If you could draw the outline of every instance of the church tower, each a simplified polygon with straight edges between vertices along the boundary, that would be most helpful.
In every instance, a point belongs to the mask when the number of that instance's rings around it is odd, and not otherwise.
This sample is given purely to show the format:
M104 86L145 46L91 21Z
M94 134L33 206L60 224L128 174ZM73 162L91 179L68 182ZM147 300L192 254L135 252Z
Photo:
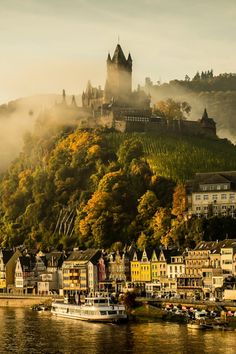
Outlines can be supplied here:
M107 64L107 76L104 95L104 100L106 104L112 101L116 102L122 105L124 105L129 102L130 97L132 90L132 59L130 53L126 60L126 58L120 45L121 44L117 44L115 51L112 58L108 53Z

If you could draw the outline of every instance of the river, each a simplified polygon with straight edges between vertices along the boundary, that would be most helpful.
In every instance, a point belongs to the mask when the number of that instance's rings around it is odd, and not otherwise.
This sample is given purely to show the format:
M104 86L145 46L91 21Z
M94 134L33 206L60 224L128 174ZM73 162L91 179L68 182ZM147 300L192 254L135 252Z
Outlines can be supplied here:
M76 320L58 318L47 312L36 312L23 308L0 308L0 353L55 354L117 354L121 353L144 354L158 353L163 354L194 353L213 353L211 354L224 353L231 354L236 353L236 332L200 331L187 329L185 325L174 324L165 322L145 323L137 323L131 322L127 324L120 325L87 323Z

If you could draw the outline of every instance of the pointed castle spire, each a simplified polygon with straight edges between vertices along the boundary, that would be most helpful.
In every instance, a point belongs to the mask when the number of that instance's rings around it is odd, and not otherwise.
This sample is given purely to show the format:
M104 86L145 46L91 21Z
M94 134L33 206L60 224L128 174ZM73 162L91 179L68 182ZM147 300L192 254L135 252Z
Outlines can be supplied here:
M111 62L112 61L111 58L110 52L108 53L107 62Z
M205 120L209 119L208 114L206 109L205 107L204 112L202 116L202 119Z
M126 64L126 59L122 49L120 45L121 44L117 44L116 48L113 55L112 60L113 63L122 64Z

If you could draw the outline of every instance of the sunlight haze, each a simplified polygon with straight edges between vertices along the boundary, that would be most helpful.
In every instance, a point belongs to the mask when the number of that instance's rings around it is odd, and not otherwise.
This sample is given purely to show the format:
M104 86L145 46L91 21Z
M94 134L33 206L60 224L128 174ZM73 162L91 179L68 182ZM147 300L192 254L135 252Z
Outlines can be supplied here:
M133 87L143 83L146 76L150 76L154 83L159 80L163 82L174 78L183 79L187 73L191 78L198 70L206 70L213 68L216 74L223 72L236 72L236 50L234 45L236 6L235 1L207 0L203 1L181 0L170 1L156 0L123 0L116 2L105 0L98 1L94 0L0 0L0 37L1 43L0 74L1 78L0 103L19 97L42 93L60 93L63 88L70 94L80 94L84 88L89 78L95 86L100 84L103 88L105 82L106 58L109 50L112 54L119 38L126 56L130 50L133 60Z

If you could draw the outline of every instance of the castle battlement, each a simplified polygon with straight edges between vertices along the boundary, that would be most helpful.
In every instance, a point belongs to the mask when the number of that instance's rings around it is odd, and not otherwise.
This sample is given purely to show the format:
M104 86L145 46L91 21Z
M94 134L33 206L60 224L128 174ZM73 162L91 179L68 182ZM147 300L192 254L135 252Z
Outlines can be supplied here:
M84 113L87 112L87 126L101 126L112 127L123 132L146 132L154 134L163 134L167 133L191 135L198 135L216 138L216 125L213 118L209 118L206 108L201 119L194 121L174 119L169 119L153 115L150 105L151 97L141 90L132 91L132 59L130 53L126 57L120 45L121 44L117 44L113 56L109 53L107 59L107 76L104 90L100 87L93 87L89 80L85 91L82 93L82 107L78 108L74 98L69 108L77 112L77 118L80 119L80 113L84 117ZM63 96L62 105L66 106L65 92L63 90Z

